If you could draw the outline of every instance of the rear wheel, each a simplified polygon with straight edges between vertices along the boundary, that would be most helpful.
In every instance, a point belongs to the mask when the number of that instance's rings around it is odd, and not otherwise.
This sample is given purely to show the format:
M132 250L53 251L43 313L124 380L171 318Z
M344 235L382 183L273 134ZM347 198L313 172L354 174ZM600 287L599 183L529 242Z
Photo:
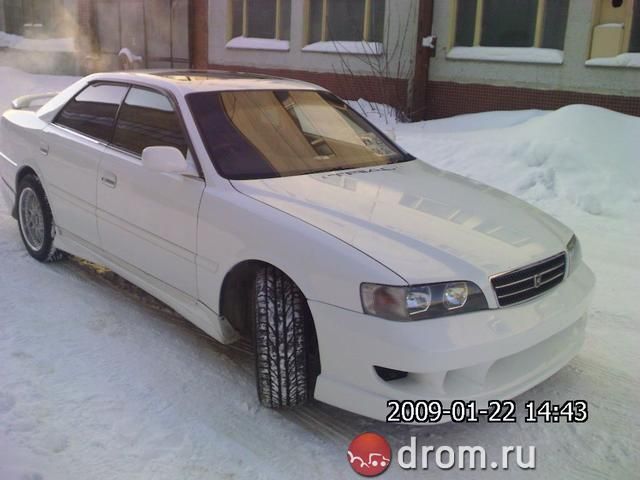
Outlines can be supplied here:
M50 262L62 259L65 253L54 248L53 243L55 232L52 213L42 185L36 176L30 174L22 178L18 185L17 202L18 220L21 236L26 249L31 256L40 262Z
M294 407L303 404L313 396L313 388L319 369L315 332L310 312L305 298L293 281L282 272L271 266L259 267L256 277L254 303L256 364L258 396L263 405L271 408Z

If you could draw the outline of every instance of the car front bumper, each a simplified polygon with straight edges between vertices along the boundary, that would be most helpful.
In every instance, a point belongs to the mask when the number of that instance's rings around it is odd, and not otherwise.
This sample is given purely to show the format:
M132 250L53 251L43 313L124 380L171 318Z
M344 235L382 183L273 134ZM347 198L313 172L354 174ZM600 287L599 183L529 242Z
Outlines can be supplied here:
M387 400L441 400L446 408L452 400L476 400L480 409L489 401L512 398L540 383L566 365L578 352L584 342L587 312L595 282L594 274L583 262L572 274L553 290L523 304L444 318L411 322L394 322L314 301L309 302L315 322L321 356L321 373L316 382L315 398L346 410L383 421L389 412ZM409 372L405 378L387 381L379 377L374 366Z

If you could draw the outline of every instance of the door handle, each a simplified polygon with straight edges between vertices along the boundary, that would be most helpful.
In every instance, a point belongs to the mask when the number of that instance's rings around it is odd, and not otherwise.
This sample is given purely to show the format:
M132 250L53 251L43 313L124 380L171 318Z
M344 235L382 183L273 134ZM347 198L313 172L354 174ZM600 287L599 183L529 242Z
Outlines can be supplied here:
M101 182L106 186L110 188L115 188L117 184L117 178L114 174L106 172L104 172L101 177Z

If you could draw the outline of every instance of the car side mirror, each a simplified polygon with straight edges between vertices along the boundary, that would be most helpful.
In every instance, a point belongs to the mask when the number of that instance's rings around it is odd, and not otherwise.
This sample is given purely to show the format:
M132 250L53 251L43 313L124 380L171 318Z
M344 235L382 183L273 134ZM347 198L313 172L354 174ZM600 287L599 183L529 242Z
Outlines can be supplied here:
M173 173L180 174L188 171L188 164L183 154L177 148L168 146L151 146L144 149L142 153L142 162L145 167L150 170L161 173Z

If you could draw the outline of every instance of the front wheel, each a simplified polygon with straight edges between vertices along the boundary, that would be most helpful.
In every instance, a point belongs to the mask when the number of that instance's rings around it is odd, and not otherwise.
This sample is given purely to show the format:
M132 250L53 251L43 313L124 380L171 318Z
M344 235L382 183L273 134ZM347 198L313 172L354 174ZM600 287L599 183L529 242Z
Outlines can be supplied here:
M38 178L29 174L19 181L17 197L19 228L24 245L30 255L37 260L43 262L51 262L63 258L64 254L53 246L53 241L55 233L52 213L43 188Z
M293 407L301 405L313 396L313 386L319 370L319 362L317 354L317 343L311 315L304 295L291 279L273 266L264 266L259 269L256 276L254 301L256 362L258 395L262 405L271 408Z

